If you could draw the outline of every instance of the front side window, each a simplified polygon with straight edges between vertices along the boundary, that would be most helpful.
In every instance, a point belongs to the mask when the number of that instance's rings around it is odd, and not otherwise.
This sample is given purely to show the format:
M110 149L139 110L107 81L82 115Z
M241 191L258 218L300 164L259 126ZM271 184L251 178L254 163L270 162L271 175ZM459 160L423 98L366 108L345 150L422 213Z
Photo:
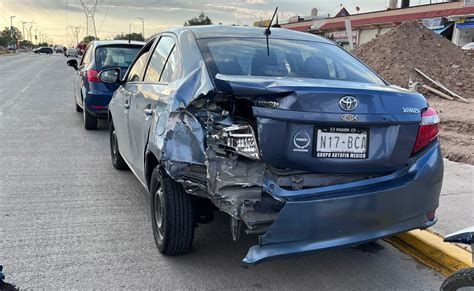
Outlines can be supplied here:
M198 40L198 44L203 52L205 60L213 76L217 74L247 76L284 77L319 79L369 83L381 85L385 84L378 76L341 48L335 45L321 42L274 39L269 40L270 55L267 51L266 40L258 38L218 38L214 39L204 39Z
M162 71L170 53L173 49L175 42L172 37L163 36L159 41L151 57L150 61L145 77L145 82L159 82Z
M83 56L81 61L81 65L86 65L90 63L91 55L92 55L91 53L92 49L91 47L93 46L89 45L86 49L86 50Z
M139 57L130 69L127 80L129 82L137 82L142 80L142 74L146 65L146 63L148 56L149 52L145 52Z
M160 81L165 83L169 83L174 81L178 79L180 77L182 70L179 57L178 49L175 45L173 49L169 56L162 73L161 76Z

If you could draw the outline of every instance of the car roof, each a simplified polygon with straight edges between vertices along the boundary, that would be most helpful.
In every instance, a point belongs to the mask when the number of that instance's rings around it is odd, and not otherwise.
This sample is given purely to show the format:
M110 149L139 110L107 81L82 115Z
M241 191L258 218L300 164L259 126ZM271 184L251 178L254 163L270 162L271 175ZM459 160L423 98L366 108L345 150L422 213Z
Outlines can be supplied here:
M171 32L177 34L184 30L188 30L192 31L197 39L210 38L237 37L260 38L265 38L264 32L266 28L254 27L231 26L219 25L205 25L203 26L191 26L176 28L164 32ZM280 28L271 28L271 33L270 38L289 39L295 40L316 41L320 42L331 43L330 41L323 37L308 33L306 33Z
M100 40L98 41L96 40L91 43L95 46L113 45L120 44L126 44L137 45L141 45L141 46L145 45L145 42L139 41L130 41L130 42L127 40Z

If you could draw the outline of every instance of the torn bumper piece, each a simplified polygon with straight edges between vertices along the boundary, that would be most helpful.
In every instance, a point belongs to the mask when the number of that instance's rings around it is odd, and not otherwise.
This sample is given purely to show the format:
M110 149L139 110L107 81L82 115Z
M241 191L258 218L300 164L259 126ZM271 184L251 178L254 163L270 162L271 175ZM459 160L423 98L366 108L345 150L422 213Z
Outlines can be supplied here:
M279 187L269 180L264 181L264 190L276 198L286 200L285 205L276 219L265 234L259 237L259 245L252 246L243 260L243 264L255 264L276 257L305 253L330 248L359 244L413 229L431 227L437 219L429 220L426 214L438 207L443 175L443 163L439 144L434 144L424 155L407 168L387 176L371 179L373 183L362 181L339 185L299 190L286 190Z

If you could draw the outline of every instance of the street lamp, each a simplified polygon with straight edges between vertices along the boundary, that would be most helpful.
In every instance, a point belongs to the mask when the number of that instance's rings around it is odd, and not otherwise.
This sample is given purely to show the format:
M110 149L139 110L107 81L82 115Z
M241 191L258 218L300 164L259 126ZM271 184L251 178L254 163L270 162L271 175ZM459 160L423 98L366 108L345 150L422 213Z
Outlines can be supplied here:
M13 24L12 19L16 17L17 16L10 16L10 20L11 24L10 29L12 39L14 34L13 29Z
M144 41L145 39L145 33L144 22L144 18L140 17L138 17L136 18L142 21L142 35Z

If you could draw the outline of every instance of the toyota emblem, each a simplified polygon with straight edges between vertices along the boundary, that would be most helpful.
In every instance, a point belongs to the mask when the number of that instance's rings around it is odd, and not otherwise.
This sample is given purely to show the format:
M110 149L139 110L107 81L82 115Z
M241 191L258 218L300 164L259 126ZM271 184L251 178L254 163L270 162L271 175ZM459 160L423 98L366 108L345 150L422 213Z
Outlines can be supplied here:
M343 109L345 111L352 111L357 107L358 103L358 99L352 96L345 96L340 99L339 104L342 110Z

